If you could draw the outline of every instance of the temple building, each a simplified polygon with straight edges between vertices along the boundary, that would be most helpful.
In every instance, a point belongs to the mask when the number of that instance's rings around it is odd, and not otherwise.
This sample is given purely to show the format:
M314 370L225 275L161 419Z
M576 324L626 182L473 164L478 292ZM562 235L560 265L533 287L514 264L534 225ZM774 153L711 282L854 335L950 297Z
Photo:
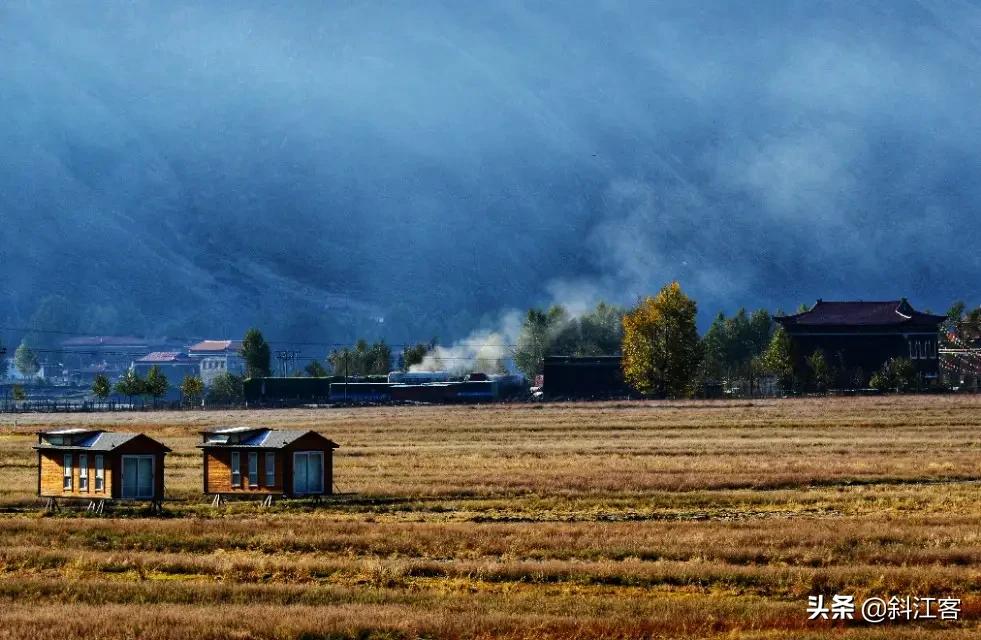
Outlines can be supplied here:
M946 317L917 311L904 299L891 301L824 301L819 299L810 310L788 316L778 316L773 319L785 328L791 339L796 367L804 368L804 360L817 350L823 350L827 359L847 384L865 385L871 375L878 371L889 358L909 358L923 382L937 379L939 372L938 343L940 327Z

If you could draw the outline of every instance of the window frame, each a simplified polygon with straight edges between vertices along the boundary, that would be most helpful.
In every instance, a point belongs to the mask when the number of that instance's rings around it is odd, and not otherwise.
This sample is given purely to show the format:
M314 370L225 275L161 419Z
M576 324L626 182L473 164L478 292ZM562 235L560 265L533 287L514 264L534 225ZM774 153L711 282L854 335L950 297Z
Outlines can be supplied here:
M230 451L230 459L231 483L232 488L241 488L242 484L240 451Z
M73 453L63 453L63 491L73 491Z
M276 452L266 452L264 460L264 472L265 486L270 487L275 487L276 485L275 475L276 469Z
M79 492L89 492L88 461L88 454L80 453L78 465L79 471Z
M259 476L258 469L258 452L250 451L247 456L248 470L248 479L249 487L252 488L258 487Z
M100 454L96 454L94 457L95 471L95 492L104 492L105 488L104 477L104 455Z

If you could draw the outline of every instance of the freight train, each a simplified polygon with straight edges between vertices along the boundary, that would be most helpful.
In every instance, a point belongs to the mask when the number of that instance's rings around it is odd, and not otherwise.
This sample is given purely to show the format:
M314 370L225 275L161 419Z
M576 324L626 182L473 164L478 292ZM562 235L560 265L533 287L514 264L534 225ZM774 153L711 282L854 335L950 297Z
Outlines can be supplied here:
M314 378L255 378L244 381L245 400L249 406L291 406L307 404L373 404L396 403L459 403L490 402L521 397L527 394L527 385L523 376L472 374L461 380L452 380L447 376L440 375L430 376L402 374L406 377L397 382L378 376L346 380L342 377Z

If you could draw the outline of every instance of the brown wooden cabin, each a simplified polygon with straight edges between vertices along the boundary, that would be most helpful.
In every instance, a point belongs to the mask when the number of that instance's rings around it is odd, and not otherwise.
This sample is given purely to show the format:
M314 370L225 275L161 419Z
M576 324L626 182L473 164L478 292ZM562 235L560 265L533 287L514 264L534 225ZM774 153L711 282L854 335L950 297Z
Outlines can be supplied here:
M159 504L164 498L164 457L171 449L144 434L85 429L64 429L38 433L38 443L33 446L38 455L38 496L53 499L88 499L92 501L117 500L139 500Z
M203 450L203 489L205 494L219 496L226 495L263 496L270 500L272 496L299 497L329 495L333 493L333 452L339 445L315 431L241 427L235 427L202 432L202 443L197 446Z

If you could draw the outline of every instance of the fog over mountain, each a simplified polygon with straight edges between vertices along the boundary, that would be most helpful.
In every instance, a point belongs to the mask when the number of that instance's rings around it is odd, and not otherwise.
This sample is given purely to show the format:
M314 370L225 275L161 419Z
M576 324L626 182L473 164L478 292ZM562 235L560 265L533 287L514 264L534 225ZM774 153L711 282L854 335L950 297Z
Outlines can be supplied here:
M459 338L513 309L556 301L578 306L601 298L626 304L676 278L699 302L702 318L741 306L791 309L813 299L906 297L938 312L959 296L977 303L981 273L981 5L968 2L488 2L22 2L0 4L0 318L6 326L25 326L44 297L59 294L86 321L68 330L215 336L256 324L276 338L346 341L363 334L391 340Z

